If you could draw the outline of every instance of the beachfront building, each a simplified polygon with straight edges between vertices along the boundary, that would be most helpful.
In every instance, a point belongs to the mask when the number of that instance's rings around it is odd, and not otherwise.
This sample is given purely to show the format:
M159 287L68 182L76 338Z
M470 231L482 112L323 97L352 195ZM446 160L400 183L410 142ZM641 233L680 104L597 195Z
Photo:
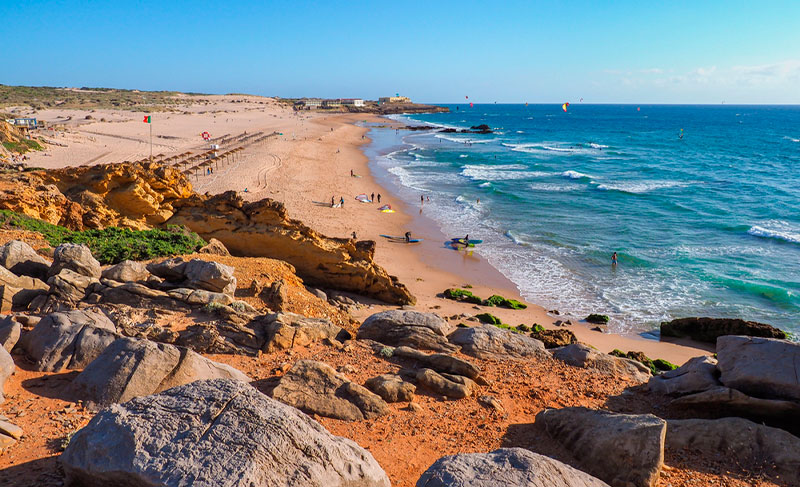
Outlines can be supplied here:
M340 100L342 105L345 106L360 107L364 107L365 103L363 99L346 98Z
M307 110L316 109L320 108L322 104L322 100L318 99L310 98L304 98L297 102L296 105L299 109L303 109Z
M338 108L342 106L342 102L339 100L329 99L322 102L322 106L325 108Z
M410 98L403 96L393 96L389 97L379 97L379 104L400 103L411 103Z

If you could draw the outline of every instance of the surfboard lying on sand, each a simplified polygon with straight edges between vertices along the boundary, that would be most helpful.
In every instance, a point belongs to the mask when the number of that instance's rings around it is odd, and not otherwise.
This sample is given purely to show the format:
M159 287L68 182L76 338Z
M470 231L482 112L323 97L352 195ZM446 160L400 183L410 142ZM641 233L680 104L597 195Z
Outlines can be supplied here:
M405 237L399 236L382 235L379 236L389 239L389 240L399 242L406 243L406 242ZM419 239L411 238L407 243L417 243L422 241L424 239Z
M463 244L468 244L471 246L482 243L483 241L484 240L476 239L470 239L469 241L465 241L464 238L452 238L451 241L460 244L465 245Z

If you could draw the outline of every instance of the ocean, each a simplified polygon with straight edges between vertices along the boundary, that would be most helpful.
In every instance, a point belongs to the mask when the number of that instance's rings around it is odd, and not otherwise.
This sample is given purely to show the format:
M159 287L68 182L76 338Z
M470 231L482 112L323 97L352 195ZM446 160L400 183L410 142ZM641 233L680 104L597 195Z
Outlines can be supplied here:
M597 312L611 315L610 330L619 333L642 333L655 329L661 321L688 316L736 317L763 322L800 333L800 106L712 106L586 105L573 102L564 113L560 105L461 104L449 105L450 113L392 116L396 120L411 125L429 124L433 128L468 128L486 123L494 132L490 134L444 133L371 128L370 164L391 179L402 199L417 205L421 194L431 197L424 210L447 235L484 239L475 251L517 285L523 297L530 302L580 315ZM619 265L611 266L612 252L618 252Z

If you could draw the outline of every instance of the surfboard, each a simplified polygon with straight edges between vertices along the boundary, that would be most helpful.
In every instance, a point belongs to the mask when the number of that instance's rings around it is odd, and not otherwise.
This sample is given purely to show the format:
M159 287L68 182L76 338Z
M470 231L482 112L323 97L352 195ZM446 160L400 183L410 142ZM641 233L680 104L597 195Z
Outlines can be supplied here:
M471 245L469 246L474 246L475 244L479 244L483 242L483 240L477 239L470 239L467 243ZM465 242L463 238L453 238L452 237L451 242L455 242L463 245Z
M382 235L379 236L386 238L390 240L404 243L406 242L405 237L399 236ZM412 238L407 242L410 243L417 243L422 241L424 239L418 239Z

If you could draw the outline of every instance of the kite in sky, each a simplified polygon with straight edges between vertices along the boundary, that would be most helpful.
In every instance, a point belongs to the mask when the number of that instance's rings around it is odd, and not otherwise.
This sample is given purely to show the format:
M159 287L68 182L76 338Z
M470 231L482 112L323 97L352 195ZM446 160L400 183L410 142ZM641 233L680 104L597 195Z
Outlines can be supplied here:
M569 105L569 103L567 102L562 105L562 110L565 112L567 112L567 108Z

